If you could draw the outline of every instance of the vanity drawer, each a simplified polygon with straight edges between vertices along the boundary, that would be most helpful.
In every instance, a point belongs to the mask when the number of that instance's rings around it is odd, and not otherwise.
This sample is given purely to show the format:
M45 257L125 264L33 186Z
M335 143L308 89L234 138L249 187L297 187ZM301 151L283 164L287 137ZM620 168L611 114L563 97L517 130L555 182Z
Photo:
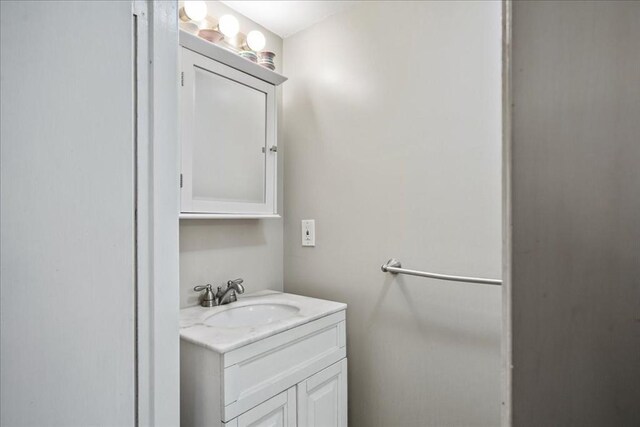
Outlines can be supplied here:
M341 311L231 351L222 355L222 396L223 400L222 421L228 421L275 395L287 389L346 356L345 312Z

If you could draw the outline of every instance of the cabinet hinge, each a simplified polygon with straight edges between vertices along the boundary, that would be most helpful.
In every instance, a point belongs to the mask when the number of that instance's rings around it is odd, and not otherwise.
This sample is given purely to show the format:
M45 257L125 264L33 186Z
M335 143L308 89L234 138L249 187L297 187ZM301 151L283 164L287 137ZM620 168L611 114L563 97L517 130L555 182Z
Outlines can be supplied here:
M180 188L184 187L183 186L183 174L180 174Z
M181 86L184 86L184 72L181 72Z

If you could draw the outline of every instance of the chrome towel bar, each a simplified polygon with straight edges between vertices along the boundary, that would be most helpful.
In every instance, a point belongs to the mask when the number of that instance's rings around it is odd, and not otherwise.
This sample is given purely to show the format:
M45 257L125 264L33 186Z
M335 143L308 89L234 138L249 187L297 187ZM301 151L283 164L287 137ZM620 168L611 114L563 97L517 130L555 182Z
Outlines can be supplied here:
M437 279L444 280L464 282L497 285L501 285L502 281L498 279L491 279L471 277L458 276L432 273L408 269L402 268L401 262L392 258L380 267L383 272L388 272L394 274L404 274Z

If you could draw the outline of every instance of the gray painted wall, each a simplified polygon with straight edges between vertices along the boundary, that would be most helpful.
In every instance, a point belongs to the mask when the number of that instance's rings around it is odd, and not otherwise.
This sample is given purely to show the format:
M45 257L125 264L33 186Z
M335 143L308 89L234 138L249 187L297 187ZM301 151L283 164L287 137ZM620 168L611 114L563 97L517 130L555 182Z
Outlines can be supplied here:
M513 117L512 178L513 250L512 254L513 370L513 418L515 426L563 425L568 426L640 426L640 23L640 2L571 2L515 2L513 6Z
M193 290L194 286L208 283L220 285L233 278L243 277L247 293L265 289L283 290L283 219L266 219L264 220L180 220L180 307L196 306L199 297ZM207 1L209 16L218 17L228 13L232 14L239 20L241 31L246 32L255 29L262 31L267 40L266 48L276 53L276 66L278 71L282 70L283 62L282 39L240 14L217 1ZM278 192L279 214L283 212L283 170L282 161L285 154L285 145L281 134L282 114L281 101L283 88L278 88L279 106L279 126L278 151L279 161Z
M286 86L284 94L286 156L285 161L285 291L345 302L349 305L347 313L349 370L349 421L351 426L497 426L500 421L500 354L501 288L403 276L395 279L380 272L380 265L391 257L397 257L408 267L457 274L500 278L501 264L501 15L500 2L366 2L284 40ZM316 219L317 247L300 247L300 219Z
M1 265L0 424L4 426L42 426L133 425L135 401L134 368L134 184L132 14L130 2L4 2L0 3L1 27Z

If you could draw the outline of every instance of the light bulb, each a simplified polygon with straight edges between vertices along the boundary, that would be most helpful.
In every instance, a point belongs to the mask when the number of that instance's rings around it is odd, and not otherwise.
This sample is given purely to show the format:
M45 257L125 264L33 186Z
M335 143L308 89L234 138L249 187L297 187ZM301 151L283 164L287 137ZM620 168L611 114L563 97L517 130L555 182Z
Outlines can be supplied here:
M260 31L254 30L248 33L246 40L247 46L252 50L256 52L262 50L265 46L266 42L265 37Z
M224 15L219 19L218 26L219 29L226 37L233 38L238 34L239 30L239 22L234 16L230 15Z
M205 1L185 1L183 9L186 16L191 20L196 21L200 21L206 18L207 14L207 6Z

